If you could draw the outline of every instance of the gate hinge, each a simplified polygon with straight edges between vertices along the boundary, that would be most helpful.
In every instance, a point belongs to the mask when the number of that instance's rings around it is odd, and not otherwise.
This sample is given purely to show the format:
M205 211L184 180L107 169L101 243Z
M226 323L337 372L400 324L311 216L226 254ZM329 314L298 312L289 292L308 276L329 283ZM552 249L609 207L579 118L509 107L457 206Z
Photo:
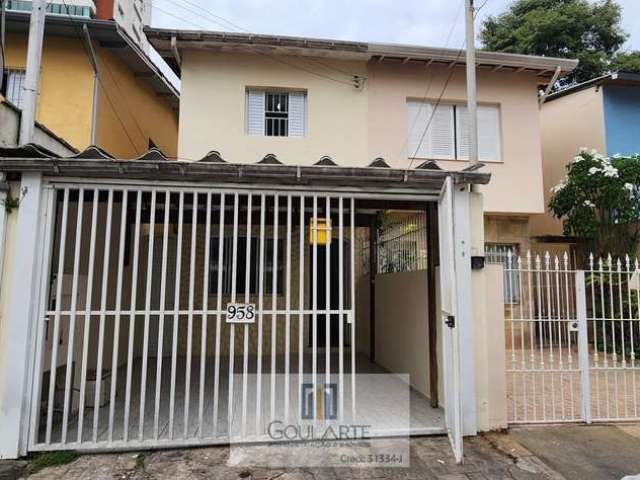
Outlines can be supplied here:
M455 316L451 315L446 316L445 325L449 327L450 328L455 328Z

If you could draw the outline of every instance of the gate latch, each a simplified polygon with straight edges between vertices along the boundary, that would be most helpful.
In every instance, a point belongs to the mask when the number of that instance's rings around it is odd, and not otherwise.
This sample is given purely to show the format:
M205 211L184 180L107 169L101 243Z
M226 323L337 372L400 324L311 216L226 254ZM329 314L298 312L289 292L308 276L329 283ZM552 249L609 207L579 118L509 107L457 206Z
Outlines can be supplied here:
M445 325L450 328L455 328L455 316L451 315L448 315L445 320Z

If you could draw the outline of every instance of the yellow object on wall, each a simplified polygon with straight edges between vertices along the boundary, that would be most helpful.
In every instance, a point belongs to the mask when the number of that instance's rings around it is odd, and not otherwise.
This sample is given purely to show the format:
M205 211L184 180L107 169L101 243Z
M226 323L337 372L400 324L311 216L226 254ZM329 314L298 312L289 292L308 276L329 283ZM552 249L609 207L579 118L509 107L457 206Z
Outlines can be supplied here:
M332 238L332 234L331 219L319 218L317 220L317 230L315 240L314 237L314 225L312 220L309 226L309 242L312 246L314 244L314 240L317 245L326 245L331 243Z

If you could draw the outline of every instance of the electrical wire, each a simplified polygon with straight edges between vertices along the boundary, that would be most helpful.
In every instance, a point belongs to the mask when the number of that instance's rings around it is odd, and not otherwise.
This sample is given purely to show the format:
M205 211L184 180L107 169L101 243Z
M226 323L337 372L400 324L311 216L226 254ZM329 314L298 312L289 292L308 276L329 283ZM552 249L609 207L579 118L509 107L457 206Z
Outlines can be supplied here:
M409 138L415 127L423 107L428 97L433 81L434 76L431 74L424 93L419 104L418 111L413 119L411 126L408 130L402 147L399 154L400 158L408 146ZM464 12L464 0L459 8L453 21L445 42L444 48L447 48L454 32L457 26L462 12Z
M345 84L350 86L354 86L353 79L356 78L366 80L366 76L350 72L321 61L311 57L306 57L299 59L308 65L312 63L319 65L329 70L332 70L348 77L350 81L340 80L332 77L326 74L312 70L311 66L306 68L299 65L300 64L285 63L290 66L329 80ZM251 33L250 31L213 13L209 10L188 0L181 0L213 18L213 20L207 19L208 21L226 29L230 27L220 22L223 21L232 27L231 30L246 33ZM206 30L209 28L158 6L156 0L154 7L160 11L174 18ZM275 62L283 63L282 59L272 54L248 48L251 52L270 57ZM173 2L168 2L173 6L181 8L185 11L195 15L200 15L200 13L177 3Z
M141 154L131 136L112 100L108 91L104 86L98 70L96 72L96 78L113 112L137 155ZM78 31L78 38L89 61L92 62L92 56L86 45L83 36L82 28L78 24L83 22L77 22L69 12L69 7L65 0L62 1L65 7L66 14L72 24ZM145 135L130 109L126 99L124 103L135 123L144 137ZM104 62L102 62L101 67L105 67L115 84L114 76L111 73L108 65Z

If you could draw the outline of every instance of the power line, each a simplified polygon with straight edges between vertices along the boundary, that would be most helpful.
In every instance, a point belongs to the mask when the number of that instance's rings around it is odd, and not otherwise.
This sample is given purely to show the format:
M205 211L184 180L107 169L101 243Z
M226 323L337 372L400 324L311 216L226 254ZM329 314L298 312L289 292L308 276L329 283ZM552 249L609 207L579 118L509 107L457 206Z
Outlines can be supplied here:
M353 86L353 78L357 77L366 80L366 76L360 74L356 74L323 62L311 57L305 57L304 59L300 58L300 61L307 64L314 63L328 69L349 77L350 81L340 80L332 77L328 75L311 69L311 66L305 68L295 64L287 63L294 68L298 68L314 75L322 77L326 79L343 83ZM180 0L193 6L202 12L214 18L214 20L206 19L208 21L226 29L230 27L220 22L223 21L232 26L231 30L246 33L251 33L250 31L213 13L205 8L186 0ZM155 8L170 16L182 21L206 30L208 28L203 25L164 9L158 6L156 1ZM272 58L275 62L281 60L275 55L253 49L248 49L255 53ZM176 6L194 15L200 15L200 13L177 3L171 3L172 6Z
M423 107L426 101L433 82L434 75L432 74L429 78L425 91L419 104L418 111L413 119L412 125L408 130L400 154L401 157L404 151L408 146L409 138L415 127ZM454 32L457 26L462 12L464 12L464 0L461 7L457 12L453 22L446 38L444 48L447 48ZM422 140L418 147L419 148L421 146ZM459 52L458 57L460 56L461 52ZM417 149L414 155L417 153ZM425 133L424 131L423 138Z

